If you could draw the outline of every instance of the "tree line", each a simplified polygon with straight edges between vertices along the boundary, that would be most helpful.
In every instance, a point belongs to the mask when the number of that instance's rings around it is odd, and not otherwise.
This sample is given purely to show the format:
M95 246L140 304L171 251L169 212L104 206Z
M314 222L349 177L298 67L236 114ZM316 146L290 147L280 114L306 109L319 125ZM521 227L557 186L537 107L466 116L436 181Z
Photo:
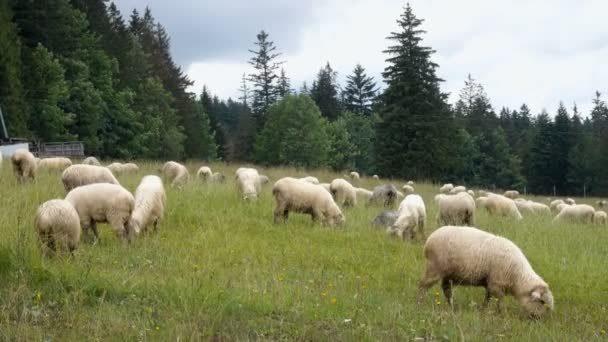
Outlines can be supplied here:
M187 158L211 160L248 161L266 165L291 165L299 167L327 167L337 170L354 169L366 174L456 183L489 188L512 188L538 194L607 195L608 187L605 171L608 164L608 107L598 91L593 98L593 108L587 116L562 104L553 117L545 111L534 115L524 103L517 109L503 108L495 112L482 85L471 76L467 77L456 104L449 104L436 73L438 66L433 60L434 49L423 45L423 20L416 17L408 4L397 20L399 29L387 36L386 65L382 77L386 87L381 90L362 65L356 64L342 88L329 62L320 69L310 86L305 82L296 90L287 75L280 53L267 32L259 31L250 53L251 72L242 75L239 99L220 99L204 87L199 95L188 92L192 82L172 59L169 38L163 26L154 19L149 8L142 15L134 10L126 21L113 3L103 0L0 0L0 105L4 111L9 129L13 134L43 141L79 139L84 142L87 153L110 158Z

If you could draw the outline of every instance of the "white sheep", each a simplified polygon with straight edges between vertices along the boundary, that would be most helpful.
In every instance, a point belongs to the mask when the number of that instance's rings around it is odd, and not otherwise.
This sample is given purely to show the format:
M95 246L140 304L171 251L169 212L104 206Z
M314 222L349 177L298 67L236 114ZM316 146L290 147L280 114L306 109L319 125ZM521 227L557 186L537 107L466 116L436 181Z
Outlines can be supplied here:
M457 194L461 192L466 192L467 190L465 186L457 186L453 188L449 191L449 194Z
M214 172L209 179L210 182L217 183L221 183L225 182L225 178L224 174L219 172ZM265 183L263 177L267 177L265 176L260 176L260 178L263 185Z
M447 183L442 186L441 185L440 190L439 188L440 193L447 194L454 188L453 184L449 183Z
M134 208L134 197L130 192L119 185L106 183L96 183L80 186L70 191L66 196L65 200L74 206L78 214L85 238L88 234L88 228L92 229L96 239L99 239L96 223L109 223L118 237L130 240L133 233L129 230L128 223Z
M155 231L157 231L159 222L163 218L166 201L166 193L162 181L158 176L152 175L143 177L135 192L135 202L133 211L128 224L128 231L134 232L139 235L141 231L147 232L149 226L153 225Z
M453 195L440 194L438 200L438 208L437 221L439 226L448 225L462 225L473 226L475 223L475 218L476 204L474 199L467 192L460 192L460 193Z
M406 185L413 186L414 186L415 182L414 184L414 181L410 180L408 181L407 181Z
M345 207L352 207L357 205L356 189L345 179L339 178L333 180L330 185L330 190L332 195L335 199L338 204Z
M165 163L161 169L161 173L163 176L171 181L171 185L179 187L183 186L189 179L189 173L187 168L183 165L174 161L170 161Z
M101 166L101 164L97 158L91 156L84 159L82 164L88 165Z
M509 191L505 191L503 195L508 198L515 199L519 197L520 195L520 193L518 191L514 190L507 190Z
M554 219L555 222L587 223L589 224L593 222L595 210L592 206L584 204L579 204L569 205L566 203L561 209L559 213Z
M551 201L549 206L551 211L552 212L558 214L561 209L561 207L558 211L558 205L563 204L565 204L564 200L558 199L556 200Z
M119 175L119 174L135 172L139 170L139 167L134 163L125 163L125 164L117 162L114 162L107 166L108 170L109 169L115 174Z
M300 180L311 183L312 184L318 184L320 183L318 179L316 177L310 176L306 176L298 179Z
M545 204L528 200L527 202L528 204L533 210L535 214L548 214L551 212L549 206L545 205Z
M576 204L575 200L571 198L567 198L563 201L567 204L572 205Z
M402 189L404 193L404 194L408 195L409 194L413 194L415 191L414 187L412 185L406 184L407 185L403 185Z
M470 196L474 198L475 196L475 192L473 190L469 189L468 191L467 189L467 192Z
M323 187L327 192L331 194L331 185L328 183L320 183L319 186ZM367 193L362 193L358 189L357 194L360 194L367 195ZM363 189L364 190L368 191L369 190ZM371 193L371 191L368 192ZM371 197L371 194L370 195Z
M120 185L118 181L109 169L105 167L91 165L77 164L66 168L62 174L62 180L66 193L77 187L90 184L99 183L107 183Z
M358 182L360 180L360 176L358 172L354 171L351 171L349 174L350 179L354 182Z
M38 164L38 169L40 170L44 169L49 170L58 170L62 171L66 169L68 167L72 165L72 161L68 158L62 157L53 157L51 158L43 158Z
M212 170L207 166L203 166L199 168L197 172L197 177L199 180L206 181L210 178L213 174Z
M378 175L376 174L375 174L371 177L375 180L379 180L380 179Z
M239 191L245 200L249 201L253 200L257 200L261 193L261 182L259 174L257 170L253 168L239 168L236 174L236 178L237 184Z
M392 207L397 200L397 194L398 190L394 185L390 184L385 184L383 185L376 186L373 190L372 196L369 198L368 205L378 205L380 204L386 207Z
M276 200L276 206L274 210L274 222L277 223L286 221L290 211L307 214L311 215L313 222L320 222L329 226L342 225L345 221L344 216L330 194L321 187L317 185L297 179L289 177L285 177L277 181L273 186L272 193Z
M601 210L599 210L594 213L594 223L598 225L606 225L608 222L608 216L606 212Z
M57 250L63 250L72 253L78 246L81 232L80 221L77 211L72 204L64 200L59 199L55 199L46 202L39 206L35 216L34 224L45 255L50 256L54 254Z
M424 240L425 236L426 208L423 199L418 195L412 194L405 197L405 199L401 202L398 210L399 216L393 225L387 229L387 232L392 235L396 235L402 238L403 240L408 239L414 239L418 233L421 235L421 239Z
M113 174L119 175L122 171L122 163L118 162L114 162L106 166Z
M259 176L261 184L263 185L269 183L270 180L268 176L261 174Z
M11 158L14 173L16 177L19 182L23 182L29 180L33 180L35 177L37 168L37 164L34 155L25 149L17 149Z
M596 205L600 208L601 208L605 207L608 203L606 200L598 200L596 203ZM0 165L1 163L1 154L0 156Z
M489 300L493 297L497 299L497 305L500 310L501 299L506 295L513 295L518 301L521 307L528 316L537 318L554 308L553 296L548 285L533 269L522 251L510 240L470 227L445 226L438 229L429 236L424 247L424 253L426 260L426 270L419 284L418 297L418 304L422 304L428 289L441 280L443 292L449 304L453 305L452 290L453 285L483 286L486 290L484 307L489 304Z
M485 207L488 212L492 215L509 217L519 221L523 218L516 205L513 200L502 195L492 193L488 193L487 199L485 202Z
M547 205L529 200L527 200L520 198L516 198L514 201L520 213L537 214L543 214L550 213L550 209Z
M368 200L372 197L373 193L373 192L364 188L360 188L356 187L355 190L357 195L362 197L366 200ZM332 191L330 190L329 190L330 192Z
M481 196L477 198L475 202L476 202L476 207L479 209L485 208L486 203L487 201L487 197L485 196Z

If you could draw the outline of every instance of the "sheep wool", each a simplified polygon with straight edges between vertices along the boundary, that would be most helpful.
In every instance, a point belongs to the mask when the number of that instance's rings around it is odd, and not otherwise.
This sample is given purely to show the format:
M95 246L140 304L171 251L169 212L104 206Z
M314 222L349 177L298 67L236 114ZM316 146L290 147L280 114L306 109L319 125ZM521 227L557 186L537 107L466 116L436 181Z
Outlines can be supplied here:
M551 201L549 206L551 211L551 212L556 213L560 213L558 212L562 209L558 209L558 206L561 204L565 204L565 202L563 200L559 199L557 200L555 200Z
M414 187L411 185L407 184L402 187L403 192L407 195L409 194L413 194L415 191Z
M487 199L485 202L485 207L488 212L492 215L498 216L509 217L516 220L520 220L523 218L516 205L513 200L502 195L492 193L488 193Z
M375 174L371 177L375 180L379 180L380 179L378 175L376 174Z
M606 200L600 200L596 202L596 205L600 208L601 208L605 207L608 203ZM0 156L0 165L1 163L1 154ZM0 166L1 168L1 164Z
M153 225L155 231L157 231L159 222L163 218L166 201L166 195L162 180L157 176L151 175L143 177L135 192L135 202L133 211L129 221L128 231L138 234L142 231L147 232L149 226Z
M371 224L377 226L379 226L387 228L393 225L397 219L398 217L398 211L384 211L376 216L372 221Z
M276 206L274 210L274 223L286 222L290 211L307 214L311 215L313 222L319 222L330 226L341 225L346 221L344 216L330 194L321 187L317 185L297 179L289 177L285 177L277 181L273 186L272 193L276 200Z
M449 183L447 183L442 186L441 185L440 190L439 188L440 193L446 194L450 192L454 187L453 184Z
M165 163L161 169L161 173L163 176L171 181L171 185L175 187L180 187L184 185L188 181L189 177L189 173L187 168L183 165L174 161L170 161Z
M576 204L575 200L571 198L566 198L564 201L565 203L569 205L573 205Z
M259 174L257 170L253 168L238 168L236 175L237 185L238 189L244 200L249 201L256 201L261 193L261 182Z
M372 191L362 188L355 188L356 193L357 195L362 197L367 200L368 200L372 197L373 193Z
M584 204L579 204L571 205L565 204L559 213L554 219L555 222L561 222L580 223L589 224L593 223L595 212L595 210L592 206Z
M38 209L36 213L34 223L41 245L44 254L50 256L59 250L67 251L71 253L78 247L81 232L79 216L74 206L65 200L55 199L43 203Z
M604 225L608 224L608 216L606 212L601 210L599 210L594 213L594 223L598 225Z
M487 197L485 196L481 196L477 198L475 202L476 202L476 206L478 209L485 208L485 206L487 201Z
M77 187L90 184L99 183L107 183L120 185L117 180L109 169L105 167L91 165L77 164L66 168L62 174L62 180L66 193Z
M12 165L14 174L19 182L24 182L28 180L33 180L35 177L37 168L37 164L34 155L25 149L17 149L11 158Z
M439 226L448 225L462 225L473 226L475 223L475 216L476 204L474 199L466 192L461 192L454 195L439 194L437 221Z
M508 198L513 199L515 199L519 197L520 195L518 191L514 190L507 190L509 191L505 191L503 195Z
M101 164L97 158L91 156L84 159L82 164L88 165L101 166Z
M268 176L261 174L259 176L261 184L263 185L269 183L270 180Z
M330 185L330 190L332 195L335 199L338 204L344 207L353 207L357 205L356 189L345 179L339 178L333 180Z
M299 179L303 181L308 182L312 184L319 184L319 180L315 177L311 176L305 176L307 177L299 178Z
M62 171L66 169L68 167L72 165L72 161L68 158L62 157L54 157L50 158L43 158L38 164L38 168L40 169L53 170L58 170Z
M483 306L487 306L491 297L496 297L499 308L501 299L506 295L511 294L517 299L524 312L530 317L538 318L554 308L553 296L548 285L533 269L522 251L510 240L470 227L444 226L432 233L428 238L424 247L424 253L426 260L426 270L419 284L418 297L419 305L424 299L428 289L441 280L443 292L448 302L453 305L452 290L453 285L483 286L487 289Z
M453 188L449 191L449 194L457 194L461 192L466 192L467 190L465 186L457 186Z
M349 173L349 176L352 181L356 181L355 182L360 180L360 176L358 172L354 171L353 171Z
M398 211L398 217L394 224L386 230L390 235L396 235L402 238L403 240L408 239L414 239L417 234L421 235L422 240L424 240L425 234L426 212L426 208L423 199L418 195L413 194L405 197L405 198L400 204Z
M368 205L382 205L386 207L390 207L394 205L397 200L397 194L398 190L394 185L390 184L386 184L382 185L376 186L373 190L372 196L369 198Z
M203 166L199 168L197 172L197 178L203 181L207 181L213 174L211 169L207 166Z

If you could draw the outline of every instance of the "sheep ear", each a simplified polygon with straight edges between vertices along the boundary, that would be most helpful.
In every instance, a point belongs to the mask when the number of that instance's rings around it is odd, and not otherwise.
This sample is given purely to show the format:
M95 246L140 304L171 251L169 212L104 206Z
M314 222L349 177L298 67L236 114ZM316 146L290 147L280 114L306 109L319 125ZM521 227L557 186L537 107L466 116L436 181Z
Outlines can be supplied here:
M540 290L536 289L538 290L533 290L530 295L532 299L537 301L541 299L541 295Z

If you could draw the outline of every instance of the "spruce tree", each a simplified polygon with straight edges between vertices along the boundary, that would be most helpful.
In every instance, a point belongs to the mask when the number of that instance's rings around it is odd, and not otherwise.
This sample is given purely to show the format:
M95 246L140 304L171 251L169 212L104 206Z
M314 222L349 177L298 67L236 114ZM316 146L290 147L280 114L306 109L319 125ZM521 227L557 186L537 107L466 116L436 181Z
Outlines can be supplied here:
M527 178L528 188L531 193L546 194L552 194L554 183L552 175L549 171L553 164L553 126L550 118L547 112L543 110L543 112L536 117L536 133L532 141L530 152L529 163L527 166Z
M291 85L290 84L290 80L286 75L285 71L282 67L281 72L278 81L278 96L282 98L292 93Z
M323 117L325 117L330 120L334 120L339 116L341 109L338 97L337 73L333 70L328 62L325 67L320 69L317 75L317 79L313 83L310 93L311 97L319 108Z
M372 112L372 105L378 91L376 83L372 77L366 75L365 70L360 64L357 64L352 74L347 76L347 81L346 86L342 93L343 99L344 99L343 104L345 110L358 114L370 116Z

